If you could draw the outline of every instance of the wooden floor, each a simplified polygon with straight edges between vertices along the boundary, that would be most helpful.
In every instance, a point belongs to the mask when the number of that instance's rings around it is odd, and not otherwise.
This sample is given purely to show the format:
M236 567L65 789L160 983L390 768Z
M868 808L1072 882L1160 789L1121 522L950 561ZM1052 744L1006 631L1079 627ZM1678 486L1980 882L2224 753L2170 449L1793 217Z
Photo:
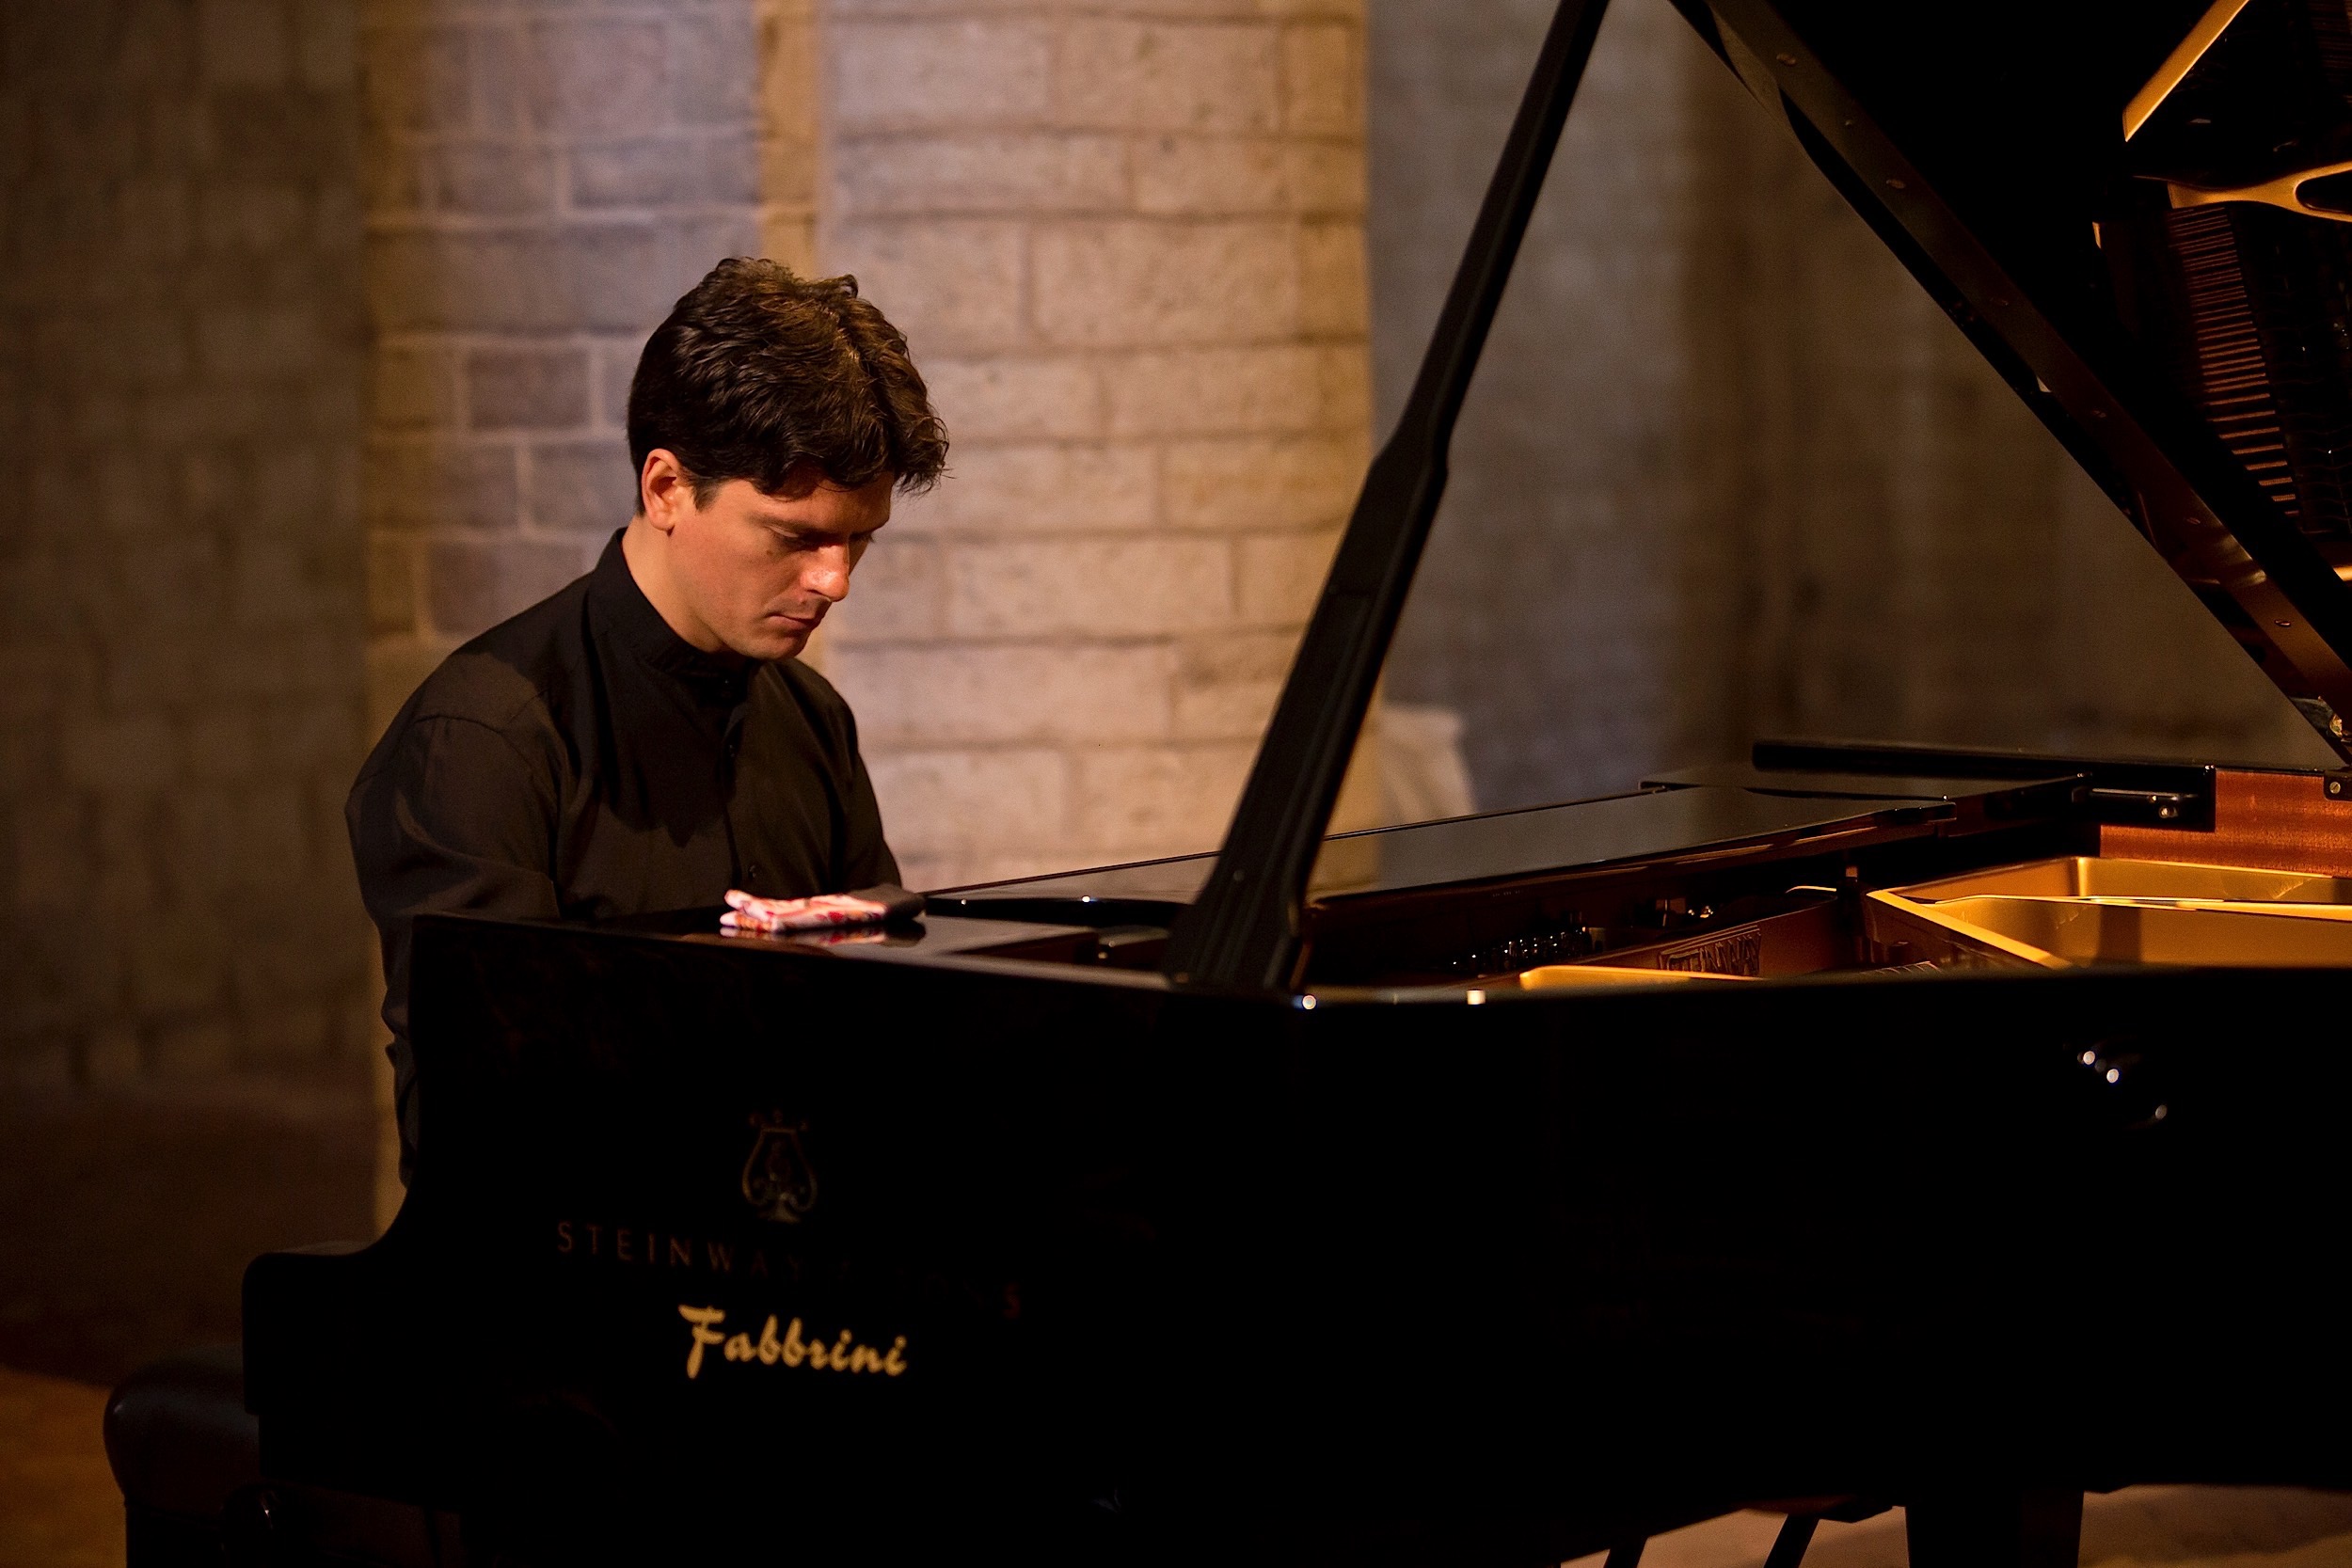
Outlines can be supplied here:
M2081 1564L2086 1568L2352 1568L2352 1497L2279 1490L2144 1487L2086 1498ZM1643 1554L1642 1568L1759 1568L1784 1521L1775 1516L1742 1513L1652 1540ZM1804 1568L1907 1568L1902 1513L1899 1510L1854 1525L1822 1524L1804 1560ZM1572 1568L1601 1568L1602 1557L1581 1560Z
M0 1568L104 1568L123 1562L122 1507L106 1464L100 1436L105 1389L0 1368Z

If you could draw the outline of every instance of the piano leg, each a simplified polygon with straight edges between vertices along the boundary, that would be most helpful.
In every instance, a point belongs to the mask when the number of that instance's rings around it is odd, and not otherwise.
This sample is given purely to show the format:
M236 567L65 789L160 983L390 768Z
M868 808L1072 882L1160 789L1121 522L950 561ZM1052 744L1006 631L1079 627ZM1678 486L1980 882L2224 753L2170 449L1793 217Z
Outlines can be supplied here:
M1933 1494L1914 1498L1908 1505L1907 1534L1911 1568L2075 1568L2079 1559L2083 1495L2078 1491L1989 1491Z
M1637 1538L1629 1542L1620 1544L1611 1548L1602 1568L1637 1568L1646 1544L1646 1538Z

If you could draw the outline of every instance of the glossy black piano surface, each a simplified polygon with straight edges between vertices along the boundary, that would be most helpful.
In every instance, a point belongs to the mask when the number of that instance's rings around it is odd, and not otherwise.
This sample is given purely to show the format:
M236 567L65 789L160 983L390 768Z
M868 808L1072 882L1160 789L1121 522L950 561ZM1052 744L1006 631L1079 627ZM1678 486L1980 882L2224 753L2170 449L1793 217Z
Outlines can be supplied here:
M285 1497L387 1498L459 1516L465 1558L680 1560L706 1548L781 1560L924 1552L1539 1564L1759 1500L1911 1502L1925 1564L2007 1509L2007 1546L1971 1560L2036 1560L2014 1528L2020 1499L2159 1480L2352 1486L2352 1449L2330 1418L2352 1392L2334 1243L2352 1202L2341 1149L2352 1064L2338 1039L2352 827L2340 776L1792 745L1587 802L1324 839L1330 803L1443 481L1444 443L1600 9L1566 0L1408 414L1375 470L1222 852L936 894L921 925L832 942L723 939L710 911L599 928L435 917L419 923L413 1001L422 1124L416 1182L390 1233L365 1250L262 1258L246 1279L246 1393ZM2126 140L2122 120L2208 11L2201 0L1887 5L1849 0L1676 2L2338 749L2352 685L2340 473L2347 227L2220 193L2344 156L2352 40L2343 4L2258 0ZM2256 100L2272 57L2292 63L2293 104ZM2239 293L2216 303L2212 247L2228 247Z

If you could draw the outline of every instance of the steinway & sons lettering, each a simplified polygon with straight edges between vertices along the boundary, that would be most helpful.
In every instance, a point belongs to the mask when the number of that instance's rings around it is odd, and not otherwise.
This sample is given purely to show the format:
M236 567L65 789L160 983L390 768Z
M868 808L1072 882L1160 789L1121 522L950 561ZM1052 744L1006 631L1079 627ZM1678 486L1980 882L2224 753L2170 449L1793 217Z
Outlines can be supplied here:
M772 1270L766 1249L735 1242L664 1233L650 1227L558 1219L553 1226L555 1254L641 1268L679 1269L722 1275L742 1275L755 1279L771 1277ZM799 1271L797 1260L786 1259L787 1269L797 1278Z
M779 1338L777 1317L769 1316L756 1338L747 1333L722 1334L720 1327L726 1315L721 1307L680 1305L677 1311L691 1327L684 1374L691 1380L699 1376L707 1348L718 1346L725 1361L852 1373L874 1373L895 1378L906 1373L906 1336L898 1336L886 1353L855 1341L852 1332L844 1328L830 1344L821 1338L804 1338L802 1320L795 1316Z

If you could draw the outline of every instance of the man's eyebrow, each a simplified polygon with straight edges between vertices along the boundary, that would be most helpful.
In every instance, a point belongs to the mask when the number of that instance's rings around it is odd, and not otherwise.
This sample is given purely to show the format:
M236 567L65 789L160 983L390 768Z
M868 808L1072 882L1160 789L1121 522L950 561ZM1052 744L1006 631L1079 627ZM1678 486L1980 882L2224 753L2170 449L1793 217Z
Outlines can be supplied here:
M845 539L861 536L869 536L888 524L886 519L868 528L844 529L828 529L791 519L769 517L760 519L762 525L799 538L817 539Z

